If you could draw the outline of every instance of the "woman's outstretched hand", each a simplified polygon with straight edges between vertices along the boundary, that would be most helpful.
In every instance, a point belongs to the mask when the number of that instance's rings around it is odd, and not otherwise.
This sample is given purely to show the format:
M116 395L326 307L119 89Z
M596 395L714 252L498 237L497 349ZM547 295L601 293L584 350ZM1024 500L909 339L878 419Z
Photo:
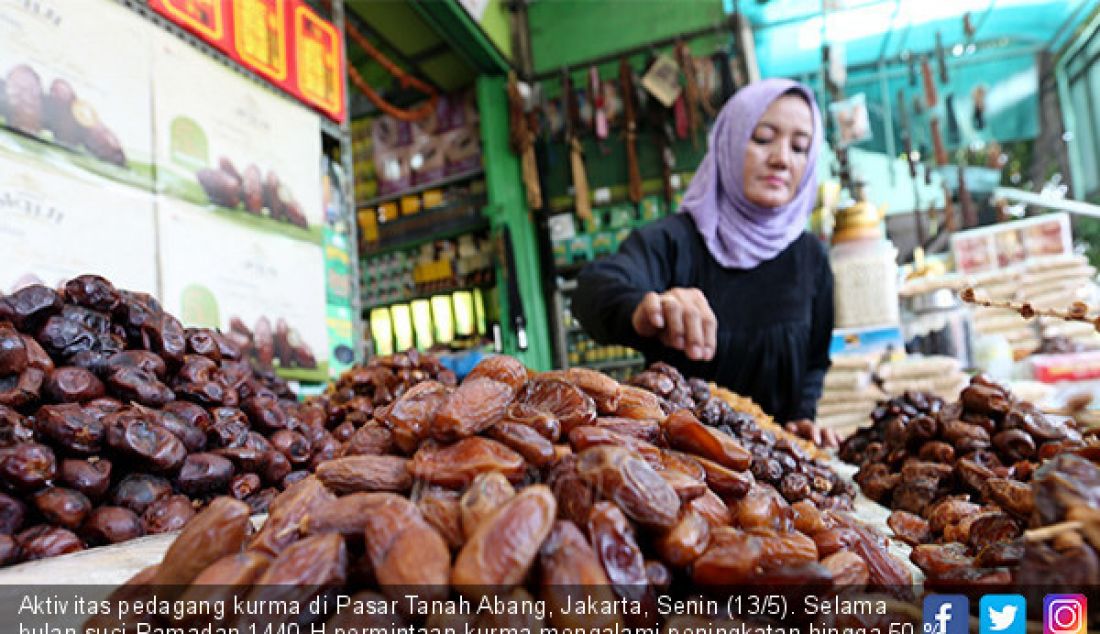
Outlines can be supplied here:
M636 307L632 316L632 326L641 337L657 337L665 346L683 351L688 358L697 361L707 361L713 358L716 352L717 320L706 298L701 291L695 288L673 288L663 293L648 292Z

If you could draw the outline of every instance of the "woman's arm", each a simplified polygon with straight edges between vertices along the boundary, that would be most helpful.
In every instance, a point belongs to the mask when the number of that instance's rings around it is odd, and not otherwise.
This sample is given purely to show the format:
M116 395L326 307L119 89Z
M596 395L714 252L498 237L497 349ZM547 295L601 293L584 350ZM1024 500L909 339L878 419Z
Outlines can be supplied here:
M673 241L664 226L667 222L660 222L632 233L615 254L587 265L578 277L578 287L573 296L572 311L590 336L600 343L615 343L641 349L650 342L637 334L632 325L632 314L647 292L663 292L673 285L672 262L675 256Z
M806 371L803 376L801 400L796 417L812 420L816 417L817 403L822 393L824 377L831 364L829 351L834 323L834 279L828 259L823 258L818 275L818 285L819 291L815 296L812 309L812 320Z

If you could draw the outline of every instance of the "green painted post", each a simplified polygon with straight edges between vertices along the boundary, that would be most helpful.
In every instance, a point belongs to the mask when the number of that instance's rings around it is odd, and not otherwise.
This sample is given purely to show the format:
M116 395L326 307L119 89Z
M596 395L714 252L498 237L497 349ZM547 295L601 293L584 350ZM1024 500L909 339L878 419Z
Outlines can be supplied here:
M546 307L542 290L535 227L528 214L519 161L509 148L509 124L506 94L506 79L501 76L482 75L477 79L476 88L488 201L486 213L494 230L504 226L509 227L515 256L516 272L527 325L528 351L518 352L515 334L511 329L505 288L500 285L501 317L505 352L515 355L529 367L538 370L550 370L551 356Z

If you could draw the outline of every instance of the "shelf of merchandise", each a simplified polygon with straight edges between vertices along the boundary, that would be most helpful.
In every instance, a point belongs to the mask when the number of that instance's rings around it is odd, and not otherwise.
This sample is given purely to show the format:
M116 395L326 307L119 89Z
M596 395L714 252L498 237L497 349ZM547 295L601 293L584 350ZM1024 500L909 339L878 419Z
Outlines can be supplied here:
M404 190L374 197L358 203L358 209L364 209L374 207L387 202L399 201L402 197L416 195L428 190L440 188L484 176L484 169L480 167L474 170L448 176L442 179L428 183L420 184Z

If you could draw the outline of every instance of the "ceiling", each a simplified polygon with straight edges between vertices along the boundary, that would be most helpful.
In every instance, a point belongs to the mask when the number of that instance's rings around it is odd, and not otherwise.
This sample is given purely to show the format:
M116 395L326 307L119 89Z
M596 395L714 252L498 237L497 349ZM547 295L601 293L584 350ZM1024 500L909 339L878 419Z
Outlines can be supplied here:
M1100 4L1095 0L769 0L724 0L726 11L741 10L754 26L758 60L765 76L795 76L817 72L821 66L822 43L842 44L848 66L904 63L903 52L924 53L934 51L938 32L949 54L970 55L966 44L1060 47L1087 16ZM968 13L975 32L970 39L964 31L962 16Z

